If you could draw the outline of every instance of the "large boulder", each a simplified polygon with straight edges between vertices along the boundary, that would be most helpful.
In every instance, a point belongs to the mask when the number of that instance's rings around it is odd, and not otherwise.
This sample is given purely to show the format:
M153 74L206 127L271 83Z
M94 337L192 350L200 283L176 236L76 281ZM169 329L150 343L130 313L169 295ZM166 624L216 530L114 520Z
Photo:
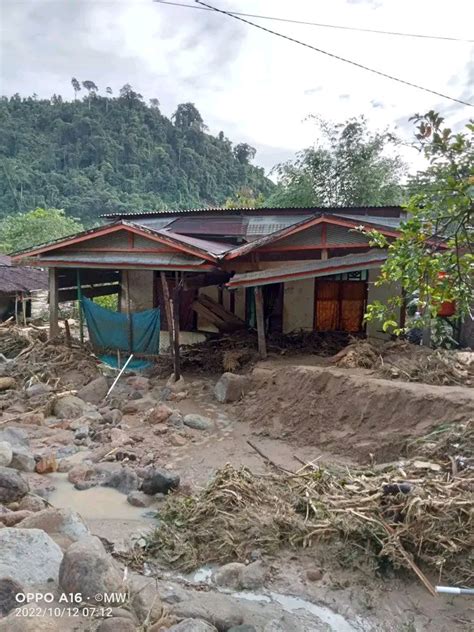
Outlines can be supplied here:
M126 467L121 467L119 470L111 472L102 483L103 486L116 489L124 494L128 494L133 491L138 490L139 480L136 472Z
M108 390L108 382L104 376L100 376L93 380L83 387L78 391L77 396L84 401L93 404L98 404L106 397Z
M213 422L207 417L197 414L186 414L183 420L185 425L191 428L199 430L210 430L213 426Z
M112 617L103 620L96 629L96 632L135 632L137 628L134 622L130 618L124 617Z
M33 454L27 447L19 446L12 446L12 458L10 466L12 468L24 472L35 472L36 463L35 458Z
M47 533L62 549L66 549L70 544L90 534L89 529L77 513L69 509L48 508L41 511L34 513L22 520L18 527L25 529L41 529Z
M60 566L63 555L59 546L41 529L24 529L16 527L0 529L0 576L9 577L23 584L28 588L45 586L52 581L57 581Z
M10 503L21 499L29 490L29 484L16 470L5 467L0 467L0 503Z
M86 402L78 397L71 395L67 395L57 399L54 403L53 408L53 414L60 419L75 419L82 416L87 407Z
M118 593L125 590L122 580L122 576L112 558L107 554L103 545L99 538L94 536L87 536L72 544L66 551L59 570L59 582L62 590L69 593L81 593L84 601L92 599L98 594L113 593Z
M14 610L5 618L0 620L0 632L68 632L73 630L71 621L77 622L76 618L71 617L69 622L64 618L44 616L31 616L19 617ZM49 602L48 607L53 607Z
M173 605L171 608L171 612L181 618L202 619L215 626L219 632L224 632L233 626L239 625L243 623L242 607L238 600L226 595L219 593L200 593L199 596L191 596L186 600Z
M19 447L28 447L29 443L28 435L26 431L21 428L11 427L0 430L0 441L5 441L9 443L12 447L18 446Z
M4 513L0 514L0 523L7 527L11 527L16 525L23 520L32 514L32 512L28 510L20 510L16 511L11 511Z
M179 487L180 479L179 475L173 473L162 469L155 468L148 470L142 483L141 489L145 494L152 495L159 493L167 494L171 490Z
M4 441L0 441L0 467L8 467L11 463L13 455L12 447L9 442Z
M215 570L212 576L212 580L217 586L222 587L236 589L241 588L242 578L242 574L245 568L244 564L236 562L230 562Z
M216 400L222 403L234 402L240 400L249 389L250 383L247 377L226 372L219 379L214 388L214 393Z
M12 377L0 377L0 391L6 391L4 390L14 389L16 385L16 380Z
M217 632L217 628L208 622L201 619L187 618L179 623L172 626L168 628L168 632ZM150 632L154 632L152 627Z

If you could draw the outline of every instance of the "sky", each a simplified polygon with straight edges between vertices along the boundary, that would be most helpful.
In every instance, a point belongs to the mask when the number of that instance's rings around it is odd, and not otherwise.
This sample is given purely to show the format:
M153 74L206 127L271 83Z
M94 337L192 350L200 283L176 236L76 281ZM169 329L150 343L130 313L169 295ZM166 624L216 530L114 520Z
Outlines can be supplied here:
M147 99L158 97L163 114L171 115L179 103L194 101L212 134L222 130L234 143L247 142L257 148L255 163L270 170L275 164L294 157L296 152L317 142L318 128L308 115L317 115L337 123L364 113L373 129L394 128L407 144L413 137L413 124L408 122L410 115L436 109L457 129L474 116L474 109L401 84L376 75L269 34L218 13L163 5L151 0L0 0L0 94L47 97L55 93L72 100L71 77L94 81L102 94L109 85L116 95L123 84L129 83ZM327 51L459 99L474 103L474 47L471 43L390 36L248 18L257 23ZM347 26L473 39L474 8L469 0L227 0L205 0L222 9ZM422 165L416 151L404 145L399 149L413 170ZM192 5L194 0L175 0Z

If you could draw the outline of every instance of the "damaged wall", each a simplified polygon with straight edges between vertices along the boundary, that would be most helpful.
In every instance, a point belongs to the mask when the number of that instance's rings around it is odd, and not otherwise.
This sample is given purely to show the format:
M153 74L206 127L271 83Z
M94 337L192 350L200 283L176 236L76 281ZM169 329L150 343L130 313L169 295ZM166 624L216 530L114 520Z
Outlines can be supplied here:
M286 282L284 286L283 313L283 332L288 333L299 330L313 330L314 326L314 305L315 301L314 292L314 278Z
M126 301L126 274L128 274L128 281L130 292L131 310L132 312L150 309L154 307L154 272L150 270L130 270L122 272L121 283L121 310L125 312L127 308Z

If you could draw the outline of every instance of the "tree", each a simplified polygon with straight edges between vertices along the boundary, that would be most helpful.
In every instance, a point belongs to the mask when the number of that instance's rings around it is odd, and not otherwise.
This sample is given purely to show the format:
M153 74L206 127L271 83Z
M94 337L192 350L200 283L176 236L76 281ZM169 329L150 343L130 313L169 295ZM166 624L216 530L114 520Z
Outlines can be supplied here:
M106 87L106 94L110 96L113 94L113 91L111 87Z
M93 81L87 80L82 82L83 87L87 90L90 95L91 92L94 93L98 91L98 87L97 86Z
M262 194L256 194L251 188L244 187L236 191L234 196L227 199L225 203L225 208L235 209L242 208L258 208L264 205L264 198Z
M379 285L396 282L400 284L407 297L416 297L418 325L428 331L443 302L456 301L457 317L472 317L471 309L473 297L474 243L474 121L468 122L464 132L455 134L451 129L445 126L443 118L432 110L423 116L417 115L413 119L417 125L416 141L420 149L429 161L429 166L419 179L422 184L420 190L411 196L407 205L408 220L402 224L400 237L391 243L376 231L370 233L374 245L388 249L388 258L382 269ZM401 297L393 297L385 304L375 302L368 306L367 320L376 319L382 321L385 329L400 333L393 312L401 303Z
M184 104L179 104L175 112L172 116L176 128L185 131L189 129L194 129L200 131L204 131L204 123L202 118L194 103L182 103Z
M83 228L79 222L72 218L66 216L63 210L55 209L36 208L35 210L24 213L9 216L0 222L0 251L6 253L13 252L24 249L78 232Z
M158 108L160 103L158 99L156 98L150 98L150 103L151 107L156 108Z
M234 155L239 162L247 164L255 157L256 153L256 149L246 143L239 143L234 148Z
M398 155L389 155L387 149L395 147L397 141L393 135L387 132L371 132L364 117L348 119L344 124L331 124L317 119L322 135L317 144L300 152L295 160L278 165L275 170L279 178L279 185L273 196L266 201L269 206L357 206L398 204L402 198L401 178L405 171L405 167Z
M81 87L79 82L74 76L71 80L71 83L74 90L74 98L76 101L77 97L77 93L81 90Z

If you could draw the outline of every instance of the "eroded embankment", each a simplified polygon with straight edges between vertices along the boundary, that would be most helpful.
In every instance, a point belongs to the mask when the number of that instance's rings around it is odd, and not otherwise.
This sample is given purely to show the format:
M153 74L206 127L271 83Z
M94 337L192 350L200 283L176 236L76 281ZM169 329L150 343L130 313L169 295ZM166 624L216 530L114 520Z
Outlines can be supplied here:
M262 366L255 369L253 375L255 390L242 401L239 413L241 418L251 422L256 431L293 439L300 444L311 445L333 453L347 455L360 462L367 460L371 453L378 462L401 458L407 439L426 434L433 428L441 424L467 420L474 417L474 389L465 387L448 387L390 381L352 373L342 370L305 366L270 368Z

